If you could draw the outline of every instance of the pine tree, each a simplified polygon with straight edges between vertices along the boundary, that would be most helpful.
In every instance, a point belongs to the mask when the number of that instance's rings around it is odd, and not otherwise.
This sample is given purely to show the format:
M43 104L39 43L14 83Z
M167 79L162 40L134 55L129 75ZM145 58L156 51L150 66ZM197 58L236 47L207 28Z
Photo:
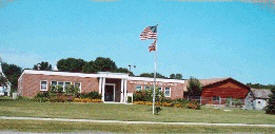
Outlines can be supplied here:
M268 104L265 109L267 114L275 114L275 88L274 88L271 90L272 94L271 93L270 98L268 100Z

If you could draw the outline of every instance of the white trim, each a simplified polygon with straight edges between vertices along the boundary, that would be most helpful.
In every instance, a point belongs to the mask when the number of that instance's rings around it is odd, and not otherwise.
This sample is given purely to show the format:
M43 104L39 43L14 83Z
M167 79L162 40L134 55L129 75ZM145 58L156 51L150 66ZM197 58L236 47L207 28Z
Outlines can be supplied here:
M127 97L126 95L127 91L127 79L125 79L124 82L124 101L123 99L124 103L126 103Z
M21 78L23 74L34 74L49 75L66 76L86 77L101 78L99 77L110 78L114 78L125 79L132 80L149 81L154 81L154 79L153 78L143 77L134 77L127 75L129 74L120 73L102 72L100 72L96 74L90 74L80 73L62 72L47 71L29 70L24 70L20 77L18 78ZM156 81L163 82L167 82L184 83L185 81L186 80L169 79L157 78Z
M46 80L40 80L40 91L48 91L48 81ZM42 83L41 85L42 82L46 82L46 89L42 89L41 86L42 88Z
M121 104L123 101L123 95L124 85L124 81L125 80L121 79L121 83L120 96L120 100Z
M171 87L165 87L164 90L164 97L171 97ZM169 96L166 96L165 94L166 88L169 88Z
M105 88L106 78L103 78L102 87L102 100L104 103L105 97Z
M102 77L100 77L99 80L99 88L98 91L99 89L99 94L101 94L102 86Z
M170 79L156 78L156 81L159 82L170 82L179 83L183 83L186 81L184 80ZM154 78L142 77L135 77L129 76L128 80L135 80L139 81L137 80L142 81L154 81Z
M113 86L113 101L105 101L104 99L104 102L115 102L115 88L116 84L112 83L105 83L104 87L107 86ZM106 91L105 93L104 91L104 97L105 95ZM105 87L105 89L106 89L106 88Z

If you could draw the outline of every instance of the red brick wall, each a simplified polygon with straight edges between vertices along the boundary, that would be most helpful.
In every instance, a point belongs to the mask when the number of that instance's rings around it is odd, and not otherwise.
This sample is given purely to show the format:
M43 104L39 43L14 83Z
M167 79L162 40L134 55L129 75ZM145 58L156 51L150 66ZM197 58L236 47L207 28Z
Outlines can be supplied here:
M162 87L162 89L163 91L165 87L170 87L171 89L171 97L168 97L172 99L183 98L184 92L184 84L180 83L164 82L157 82L157 87ZM136 80L129 80L128 79L127 84L128 93L134 93L136 90L136 86L140 85L141 87L142 85L142 90L144 90L144 87L147 86L153 86L153 82L144 81Z
M40 92L40 81L42 80L46 80L48 81L47 86L49 90L51 82L52 81L60 81L67 82L65 81L74 82L81 82L81 93L87 93L93 91L97 91L98 93L99 83L99 79L97 78L89 78L73 76L63 76L51 75L31 74L24 74L22 77L22 83L20 88L22 92L22 96L30 97L34 97L36 94ZM157 86L162 88L163 90L166 86L171 88L171 99L182 98L183 98L183 90L184 84L180 83L166 82L157 82ZM145 86L153 86L153 82L143 81L127 80L127 85L128 93L134 93L137 85L141 85L143 89L143 91ZM116 101L120 101L120 99L121 79L111 79L107 78L105 83L115 83L116 85Z
M98 91L99 86L98 83L99 83L97 78L90 78L66 76L47 75L33 74L24 74L22 77L22 96L30 97L34 97L36 94L40 92L40 81L43 80L47 80L48 82L48 88L49 90L51 81L69 81L74 83L75 82L81 82L81 93L87 93L93 91Z

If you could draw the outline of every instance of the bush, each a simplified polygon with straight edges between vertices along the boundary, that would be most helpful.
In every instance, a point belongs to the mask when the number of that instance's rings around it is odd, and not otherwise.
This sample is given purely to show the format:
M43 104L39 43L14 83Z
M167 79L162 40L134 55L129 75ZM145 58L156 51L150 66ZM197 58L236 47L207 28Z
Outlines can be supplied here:
M129 103L134 103L132 101L132 97L130 96L128 96L127 101Z
M136 101L152 101L153 99L153 89L148 89L150 90L146 90L136 91L133 95L133 100ZM165 99L163 92L159 91L161 90L156 90L155 99L156 102L161 101L164 99Z
M80 98L84 98L97 99L101 99L102 98L101 94L97 93L99 92L93 91L89 93L84 93L80 94Z
M200 108L200 107L199 103L195 101L192 101L187 103L187 108L192 109L194 109L199 110Z
M79 90L79 88L72 85L71 85L67 87L66 90L66 95L70 95L75 97L79 95L80 88Z
M39 92L34 98L34 100L40 102L44 102L48 101L50 96L48 92Z
M268 114L275 114L275 88L271 90L272 94L268 97L270 97L268 100L268 104L265 109L265 112Z

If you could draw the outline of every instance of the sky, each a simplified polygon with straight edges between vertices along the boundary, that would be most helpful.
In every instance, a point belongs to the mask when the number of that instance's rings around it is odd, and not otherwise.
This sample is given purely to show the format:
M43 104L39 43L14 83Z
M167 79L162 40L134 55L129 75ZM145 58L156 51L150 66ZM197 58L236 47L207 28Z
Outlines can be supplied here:
M128 67L128 65L137 65L132 71L137 75L144 72L154 72L154 53L148 53L148 47L153 40L141 41L138 36L146 26L158 24L157 72L168 76L172 73L181 73L186 80L191 77L202 78L231 77L245 83L250 82L254 83L275 84L275 10L271 0L271 5L251 2L225 1L212 2L204 1L189 2L176 0L85 0L0 0L0 56L5 63L16 64L24 68L32 68L34 64L44 61L48 61L55 66L57 61L61 59L70 57L81 58L87 61L94 60L98 57L108 57L115 61L119 67Z

